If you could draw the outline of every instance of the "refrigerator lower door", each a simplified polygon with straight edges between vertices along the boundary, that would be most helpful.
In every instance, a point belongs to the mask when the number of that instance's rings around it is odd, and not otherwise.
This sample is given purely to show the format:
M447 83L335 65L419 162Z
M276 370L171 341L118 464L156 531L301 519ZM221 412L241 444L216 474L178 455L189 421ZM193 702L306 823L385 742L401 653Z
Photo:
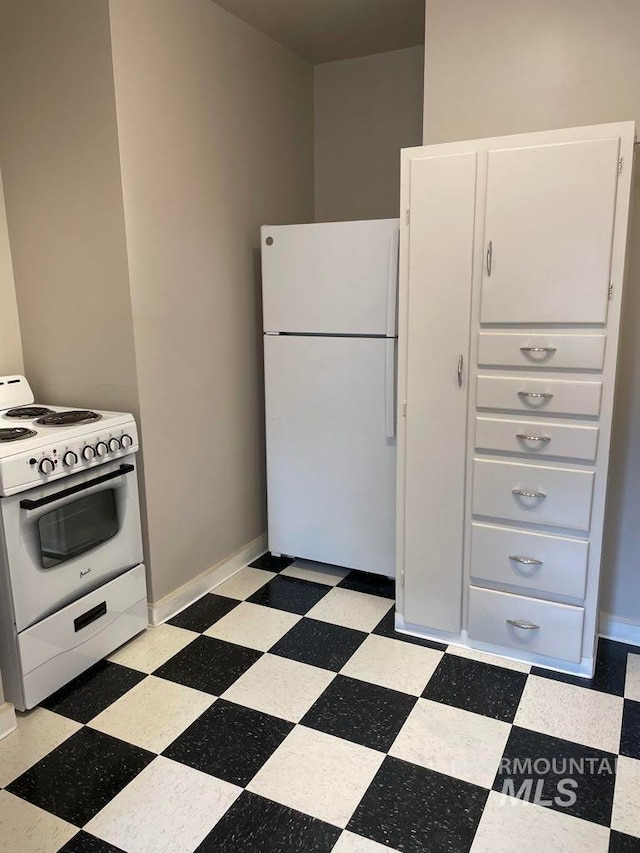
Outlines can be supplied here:
M271 551L391 576L395 573L395 469L396 463L394 395L395 339L309 337L279 336L265 336L266 418L269 545Z

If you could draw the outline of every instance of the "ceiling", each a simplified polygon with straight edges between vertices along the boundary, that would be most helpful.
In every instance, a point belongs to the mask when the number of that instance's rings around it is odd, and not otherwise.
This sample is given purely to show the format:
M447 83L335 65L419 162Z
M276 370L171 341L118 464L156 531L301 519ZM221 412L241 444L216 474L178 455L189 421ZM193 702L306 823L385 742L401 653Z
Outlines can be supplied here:
M424 43L425 0L214 0L217 4L314 64L369 55L418 45Z

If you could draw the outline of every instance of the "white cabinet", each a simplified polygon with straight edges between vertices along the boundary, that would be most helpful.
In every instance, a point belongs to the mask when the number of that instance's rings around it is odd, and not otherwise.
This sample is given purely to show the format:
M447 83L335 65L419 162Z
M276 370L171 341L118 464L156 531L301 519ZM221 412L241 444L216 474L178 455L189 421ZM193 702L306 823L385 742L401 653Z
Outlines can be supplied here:
M486 323L606 323L620 139L617 134L609 138L512 147L488 152L486 204L484 235L485 259L482 274L481 322Z
M401 581L397 605L396 627L432 638L474 646L580 675L592 675L597 627L599 577L635 131L633 122L621 123L407 149L403 152L400 251L397 566Z
M404 500L408 522L403 543L408 562L423 568L406 576L406 617L409 622L427 623L441 630L455 632L461 629L462 605L462 544L457 521L464 510L468 351L470 325L467 284L471 275L476 175L476 155L471 153L448 157L420 159L411 165L411 195L415 212L415 229L420 238L410 242L406 261L411 279L416 281L407 304L406 298L401 301L402 318L406 326L404 369L412 410L404 436L406 458L412 462L404 470ZM435 303L442 308L438 313L431 309ZM436 406L442 417L432 417ZM428 277L423 276L424 269L431 271ZM451 567L443 574L441 566Z

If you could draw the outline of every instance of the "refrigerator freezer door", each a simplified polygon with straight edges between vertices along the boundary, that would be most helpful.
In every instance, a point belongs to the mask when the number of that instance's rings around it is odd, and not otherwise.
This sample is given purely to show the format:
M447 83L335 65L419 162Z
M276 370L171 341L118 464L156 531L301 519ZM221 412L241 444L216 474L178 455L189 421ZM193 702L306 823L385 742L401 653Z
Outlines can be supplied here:
M399 226L399 219L390 219L284 226L262 226L263 315L265 331L303 333L394 336L396 332L396 308Z
M387 380L389 365L388 351L396 342L382 339L275 336L265 336L266 414L269 545L272 551L387 575L395 575L395 439L388 437L390 412L394 412L393 387Z

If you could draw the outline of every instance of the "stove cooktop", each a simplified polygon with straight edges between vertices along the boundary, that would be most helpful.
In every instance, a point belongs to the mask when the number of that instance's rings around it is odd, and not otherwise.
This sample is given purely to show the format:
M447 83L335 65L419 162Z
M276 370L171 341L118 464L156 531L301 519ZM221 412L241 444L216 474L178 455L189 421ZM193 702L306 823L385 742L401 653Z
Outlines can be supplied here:
M49 426L71 426L94 422L102 418L102 414L89 410L69 410L56 412L49 410L49 412L36 419L35 423L40 425Z
M23 406L10 409L4 412L4 417L14 419L20 419L25 420L38 418L49 414L53 412L53 410L49 408L40 406L30 406Z
M0 428L0 443L5 443L19 441L34 437L37 435L37 431L26 428L19 428L14 427L10 428Z

